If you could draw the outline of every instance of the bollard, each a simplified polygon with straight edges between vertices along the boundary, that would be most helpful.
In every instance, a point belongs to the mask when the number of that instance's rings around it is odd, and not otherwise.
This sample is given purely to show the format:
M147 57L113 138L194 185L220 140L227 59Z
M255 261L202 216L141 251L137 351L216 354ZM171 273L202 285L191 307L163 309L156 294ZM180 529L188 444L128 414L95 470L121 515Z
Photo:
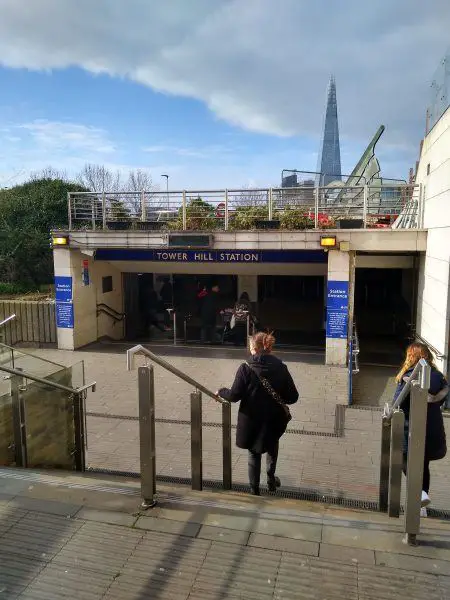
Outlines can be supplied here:
M190 395L191 403L191 455L192 489L198 491L202 491L202 481L203 477L202 470L202 394L197 390Z
M231 422L231 404L227 402L222 404L222 427L223 449L223 490L231 490L232 486L232 448L231 429L232 431Z
M401 486L403 459L404 422L404 413L400 410L396 410L392 416L391 428L390 451L389 481L388 504L388 513L389 517L394 517L398 518L400 514L401 490Z
M389 473L390 450L391 430L391 421L387 418L383 417L382 422L381 438L380 467L379 496L379 511L386 512L388 508L388 495Z
M416 537L420 530L420 517L422 485L424 461L427 412L428 387L422 388L419 381L414 381L411 386L409 424L408 455L405 512L405 531L406 535L404 541L410 545L416 545ZM429 375L427 381L426 372L422 379L422 383L429 386ZM429 369L428 364L424 369Z
M156 462L155 439L155 405L154 382L154 370L152 366L145 366L138 369L139 411L140 461L142 508L146 509L154 507L156 503L155 497L156 491Z

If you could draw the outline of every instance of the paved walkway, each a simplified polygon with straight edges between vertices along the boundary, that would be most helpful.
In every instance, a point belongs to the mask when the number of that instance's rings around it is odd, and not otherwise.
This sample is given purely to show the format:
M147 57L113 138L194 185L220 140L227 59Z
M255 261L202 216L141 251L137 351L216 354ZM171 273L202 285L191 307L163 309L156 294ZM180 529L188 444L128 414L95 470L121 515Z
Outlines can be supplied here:
M139 512L139 491L137 482L57 473L39 474L34 472L0 469L0 598L7 600L60 600L64 598L82 600L216 600L259 599L376 600L383 597L401 600L442 600L450 598L450 523L428 520L420 537L421 546L411 547L402 544L402 523L379 514L343 510L324 505L225 493L194 493L184 488L160 488L158 507L145 513Z
M285 488L376 503L378 499L381 415L377 410L340 408L336 415L336 406L344 407L347 403L346 389L347 370L324 366L321 354L282 353L278 354L288 365L300 390L300 401L292 410L294 417L287 434L282 439L278 472ZM87 350L74 352L51 350L37 351L41 356L67 364L85 360L87 379L98 381L97 392L88 396L88 463L91 468L128 472L139 472L139 443L137 413L137 372L126 372L125 344L103 346L99 344ZM155 372L156 392L156 416L157 472L159 476L181 479L190 477L190 418L189 395L192 390L188 385L158 367ZM237 367L246 358L244 349L189 348L165 346L153 350L213 390L223 385L230 385ZM220 419L221 411L217 404L205 397L203 405L203 449L204 453L203 472L206 479L221 480L222 461ZM450 457L432 464L432 498L434 507L450 511ZM375 405L378 396L385 398L390 395L389 370L370 371L368 382L358 389L360 394L365 391ZM233 448L233 481L244 485L247 481L247 453ZM233 409L233 423L236 423L237 405ZM338 422L343 418L345 427L340 431ZM446 419L449 439L450 435L450 419Z

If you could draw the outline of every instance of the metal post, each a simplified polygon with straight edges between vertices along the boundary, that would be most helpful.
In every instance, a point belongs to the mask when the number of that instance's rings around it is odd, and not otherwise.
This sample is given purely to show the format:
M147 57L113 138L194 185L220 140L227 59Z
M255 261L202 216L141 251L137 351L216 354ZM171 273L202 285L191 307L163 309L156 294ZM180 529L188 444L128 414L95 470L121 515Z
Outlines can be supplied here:
M273 190L274 189L270 188L268 194L268 217L269 221L273 220Z
M71 197L70 192L67 193L68 209L68 221L69 231L73 230L72 229L72 216L71 201Z
M318 228L319 219L318 221L319 208L319 193L320 191L318 186L316 186L314 190L314 225L315 229L319 229Z
M364 185L363 196L363 227L367 229L367 216L368 208L369 190L367 185L368 184Z
M15 460L16 466L26 468L28 465L27 448L27 441L25 415L25 408L22 394L20 390L21 386L17 376L11 376L11 383L12 411L14 440Z
M405 512L405 542L411 545L416 545L416 537L420 530L420 518L422 483L424 466L425 443L426 429L428 388L422 388L419 382L415 381L411 385L409 424L408 457L406 491ZM423 377L423 370L430 370L428 365L424 368L422 368L421 379L426 379L426 375Z
M146 221L146 212L145 193L143 189L141 192L141 221L144 222Z
M389 473L390 451L391 427L391 420L383 417L382 422L381 436L380 469L379 494L379 508L381 512L386 512L388 508L388 491Z
M106 222L107 222L106 207L106 196L104 191L102 194L102 227L104 231L107 227Z
M91 204L91 213L92 225L92 229L94 230L96 229L95 208L95 202L93 198L91 197L90 196Z
M154 507L156 503L155 497L156 491L156 462L155 439L155 401L154 378L154 370L152 366L144 366L138 368L139 411L140 464L142 508L146 509Z
M183 231L187 231L187 214L186 207L187 209L186 198L186 193L185 189L182 193L182 223Z
M81 472L85 472L85 437L86 433L85 430L84 405L84 395L88 392L84 391L73 395L73 411L74 427L75 449L74 455L75 463L75 470Z
M231 407L230 403L222 403L222 427L223 449L223 490L231 490L232 486L232 442L231 429L232 431L231 422Z
M400 514L401 488L401 484L403 460L404 422L404 414L402 410L397 410L392 414L391 429L390 464L389 481L388 506L388 513L389 517L394 517L398 518Z
M177 336L176 317L176 312L173 308L172 312L173 316L173 345L176 346L177 344Z
M191 393L191 462L192 484L192 490L202 491L202 481L203 477L202 470L202 393L196 390L195 392Z
M229 200L228 195L228 190L225 190L225 216L224 227L225 231L227 231L229 227L229 222L228 203Z

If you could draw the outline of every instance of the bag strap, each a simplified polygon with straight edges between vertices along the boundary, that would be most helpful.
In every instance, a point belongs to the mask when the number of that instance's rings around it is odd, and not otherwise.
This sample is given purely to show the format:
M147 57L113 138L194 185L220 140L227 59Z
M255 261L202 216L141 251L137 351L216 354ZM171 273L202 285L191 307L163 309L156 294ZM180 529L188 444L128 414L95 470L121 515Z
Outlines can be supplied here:
M259 380L261 384L264 388L271 396L276 402L284 407L288 406L283 401L281 397L272 386L268 380L257 373L255 369L247 362L246 363L249 368Z

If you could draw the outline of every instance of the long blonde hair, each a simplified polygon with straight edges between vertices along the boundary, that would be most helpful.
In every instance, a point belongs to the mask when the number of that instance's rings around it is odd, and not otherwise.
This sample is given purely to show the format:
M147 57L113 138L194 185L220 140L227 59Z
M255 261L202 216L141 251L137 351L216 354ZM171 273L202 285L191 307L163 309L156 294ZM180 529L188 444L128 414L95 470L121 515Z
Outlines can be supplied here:
M430 350L426 344L415 342L408 346L406 352L406 356L403 364L401 368L396 377L396 382L401 383L403 379L404 374L411 369L418 363L420 359L425 359L431 366L435 368L434 362L434 358Z

